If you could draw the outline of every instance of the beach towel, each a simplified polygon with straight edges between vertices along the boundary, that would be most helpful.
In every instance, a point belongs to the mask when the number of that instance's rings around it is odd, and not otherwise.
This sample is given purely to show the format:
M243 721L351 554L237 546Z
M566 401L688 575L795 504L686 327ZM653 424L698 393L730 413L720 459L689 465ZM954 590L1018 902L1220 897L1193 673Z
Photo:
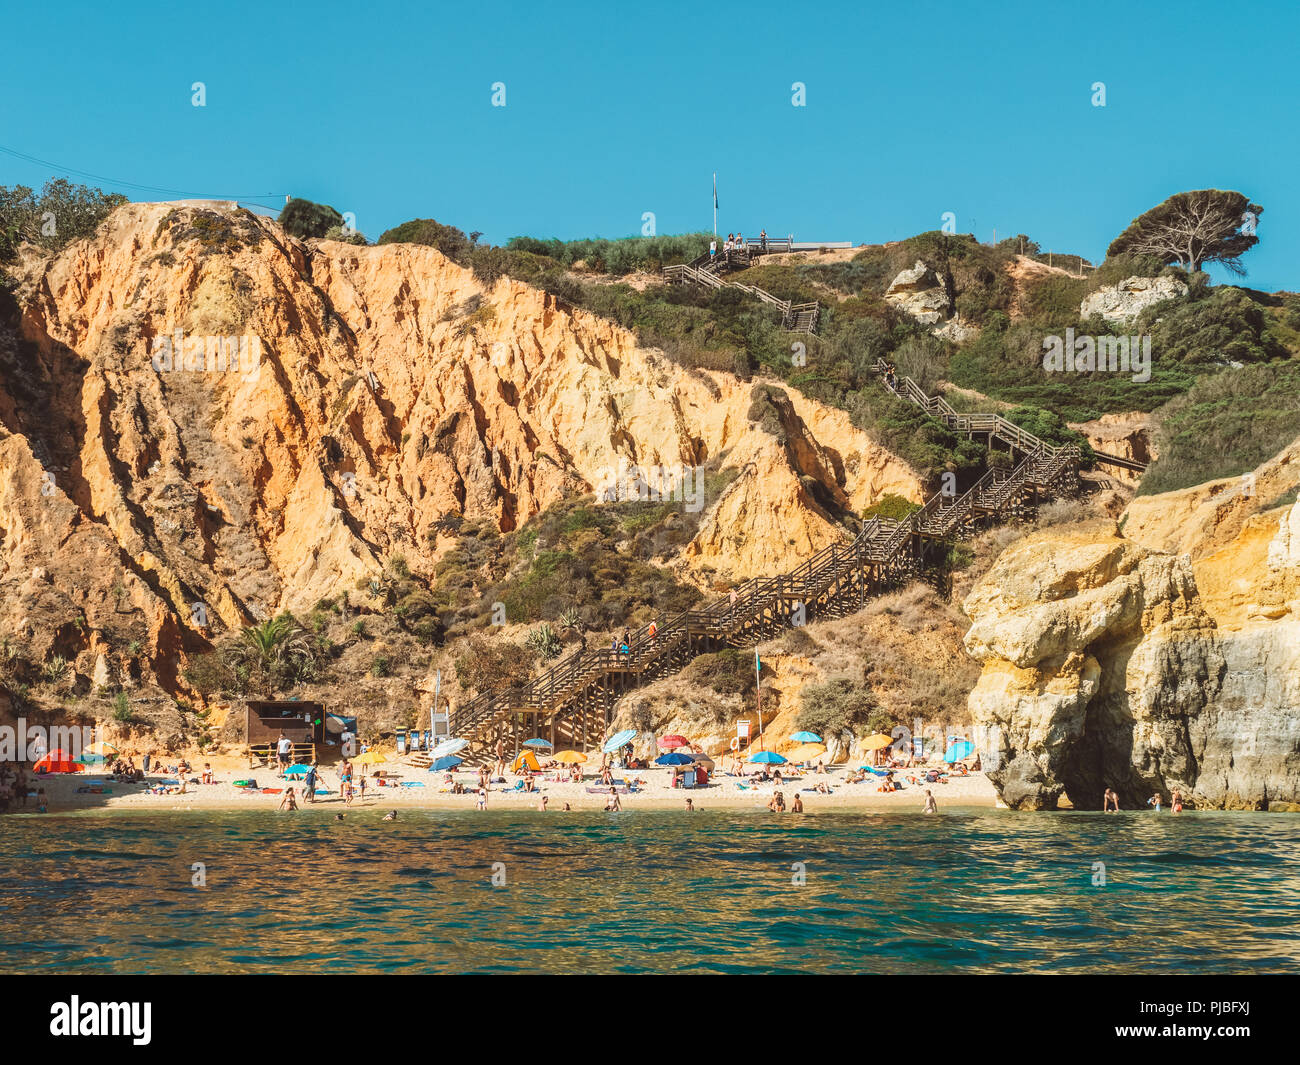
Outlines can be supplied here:
M426 785L424 782L410 781L403 781L397 786L404 787L422 788Z
M595 787L586 787L587 793L608 795L611 787L610 785ZM612 785L616 793L623 794L634 793L635 789L626 786L620 787L616 785Z

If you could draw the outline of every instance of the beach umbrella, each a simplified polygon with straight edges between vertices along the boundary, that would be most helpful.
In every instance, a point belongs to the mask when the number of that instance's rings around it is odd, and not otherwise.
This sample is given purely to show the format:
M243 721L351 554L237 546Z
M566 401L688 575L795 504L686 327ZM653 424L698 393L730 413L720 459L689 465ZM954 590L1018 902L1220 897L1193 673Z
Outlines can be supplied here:
M428 752L430 757L436 759L457 753L468 746L468 740L457 738L450 738L439 743L432 750Z
M586 755L577 751L567 750L558 753L555 757L556 761L562 764L584 764L588 759Z
M792 762L804 762L820 757L826 753L826 747L818 741L814 743L806 743L799 747L786 753L786 757Z
M819 744L823 742L823 738L814 732L806 731L799 731L792 734L788 739L802 743L814 743Z
M893 743L893 739L889 735L879 733L868 736L861 743L862 748L866 750L878 750L889 746Z
M541 771L535 755L529 750L521 753L515 760L512 766L512 772L519 773L524 766L535 772Z
M77 772L84 768L83 764L75 761L65 752L60 749L49 753L34 763L33 767L35 772L42 774L59 773L72 773Z
M99 756L116 755L120 754L119 750L111 744L102 741L91 744L86 750L86 753Z
M709 755L702 753L692 753L687 755L692 761L705 766L708 771L712 772L715 767L714 761Z
M952 738L944 757L945 762L956 762L970 757L975 750L973 743L967 740L956 738Z
M550 749L553 745L551 742L543 738L538 737L527 740L523 742L523 746L535 748L543 748Z
M351 760L354 765L363 765L380 764L388 762L387 756L377 751L372 750L364 753Z
M311 767L305 764L297 764L290 767L285 773L285 777L291 777L306 776Z
M679 735L669 735L658 740L658 746L666 750L671 750L689 745L690 741Z
M692 764L693 760L687 755L675 752L670 752L659 756L654 760L655 764L665 766Z
M464 760L459 757L453 755L449 755L435 760L429 767L429 771L440 771L453 768L461 764Z
M746 758L746 762L762 764L784 764L788 760L783 756L771 751L762 750L752 754Z
M617 733L606 742L602 749L606 753L611 753L621 748L636 737L637 731L633 729L626 729Z

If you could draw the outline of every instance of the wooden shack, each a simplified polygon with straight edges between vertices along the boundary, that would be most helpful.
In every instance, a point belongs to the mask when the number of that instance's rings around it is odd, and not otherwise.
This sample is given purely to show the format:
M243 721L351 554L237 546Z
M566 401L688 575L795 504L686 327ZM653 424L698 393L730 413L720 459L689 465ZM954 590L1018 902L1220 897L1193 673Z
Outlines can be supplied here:
M325 709L323 704L314 701L292 700L247 700L246 705L246 733L251 765L257 760L270 761L281 733L293 743L292 757L295 762L308 762L317 757L325 737Z

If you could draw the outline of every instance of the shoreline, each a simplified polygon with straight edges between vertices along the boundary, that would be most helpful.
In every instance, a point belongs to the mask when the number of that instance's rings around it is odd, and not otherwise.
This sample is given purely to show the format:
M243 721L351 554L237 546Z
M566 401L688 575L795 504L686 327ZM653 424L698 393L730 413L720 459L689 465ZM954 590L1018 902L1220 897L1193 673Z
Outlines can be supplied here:
M788 809L797 793L809 813L816 810L913 811L922 814L927 787L933 794L941 813L946 806L1001 808L993 783L981 772L952 778L946 783L906 784L904 770L896 773L904 789L881 793L874 781L855 784L845 783L845 769L834 769L822 774L808 773L777 786L769 782L741 789L736 778L715 776L705 788L684 789L670 787L671 770L656 768L632 773L643 784L636 793L619 792L622 810L684 810L689 797L697 809L765 810L774 792L781 791ZM236 789L230 781L250 776L268 788L300 787L300 781L278 779L263 769L251 771L220 770L214 784L188 784L186 793L150 794L143 783L106 782L101 774L69 774L31 779L31 788L45 787L49 814L94 810L277 810L284 794ZM453 794L442 773L430 773L397 763L385 768L401 772L404 786L368 787L364 800L356 797L350 807L341 796L335 772L326 768L320 786L330 789L313 803L298 802L298 809L322 808L330 812L391 809L476 810L478 798L475 774L458 772L454 779L467 788L463 794ZM563 812L566 802L574 810L604 810L609 792L590 779L580 783L537 780L537 790L531 793L515 790L513 774L508 785L494 784L488 790L486 810L537 811L543 795L548 799L548 812ZM34 798L11 806L8 813L40 815ZM814 790L819 781L832 789L828 795ZM103 786L104 792L78 792L78 788Z

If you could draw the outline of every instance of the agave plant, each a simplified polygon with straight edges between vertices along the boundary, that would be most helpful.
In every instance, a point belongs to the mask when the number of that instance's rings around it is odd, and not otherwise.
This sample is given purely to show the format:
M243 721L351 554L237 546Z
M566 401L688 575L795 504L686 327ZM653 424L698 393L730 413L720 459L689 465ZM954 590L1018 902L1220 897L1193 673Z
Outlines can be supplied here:
M561 650L561 641L549 624L544 623L536 629L530 631L525 640L526 645L544 659L548 660L557 657Z

